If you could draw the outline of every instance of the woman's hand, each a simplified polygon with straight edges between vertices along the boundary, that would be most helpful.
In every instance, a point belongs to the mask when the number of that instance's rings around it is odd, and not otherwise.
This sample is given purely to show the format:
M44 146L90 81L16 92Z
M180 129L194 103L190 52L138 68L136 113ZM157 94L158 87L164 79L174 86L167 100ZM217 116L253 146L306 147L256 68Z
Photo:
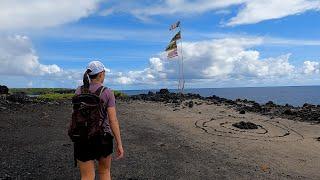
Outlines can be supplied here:
M122 145L117 145L116 154L117 152L116 159L117 160L118 160L124 157L124 151Z

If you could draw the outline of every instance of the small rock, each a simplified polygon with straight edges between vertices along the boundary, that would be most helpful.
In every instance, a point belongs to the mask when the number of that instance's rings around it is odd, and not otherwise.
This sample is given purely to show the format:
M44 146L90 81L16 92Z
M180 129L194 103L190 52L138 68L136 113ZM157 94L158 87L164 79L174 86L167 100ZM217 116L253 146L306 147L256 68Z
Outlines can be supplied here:
M188 107L191 108L194 106L194 102L193 101L189 101L188 103Z
M6 110L8 108L4 107L0 107L0 110Z
M246 111L242 110L238 113L241 114L245 114L245 112Z

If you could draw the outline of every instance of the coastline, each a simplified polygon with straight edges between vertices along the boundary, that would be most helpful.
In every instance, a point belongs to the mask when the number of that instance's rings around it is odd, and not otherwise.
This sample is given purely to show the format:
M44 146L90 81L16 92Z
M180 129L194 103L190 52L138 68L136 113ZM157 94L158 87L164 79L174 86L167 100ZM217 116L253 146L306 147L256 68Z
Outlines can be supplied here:
M263 115L271 116L272 118L279 117L288 119L293 120L303 121L315 123L320 123L320 105L316 105L305 103L302 107L289 105L290 104L282 105L278 105L270 101L264 104L260 104L254 101L243 99L229 100L231 99L222 98L214 95L207 97L200 96L199 94L195 94L189 93L181 95L180 94L172 93L165 89L162 88L163 92L160 91L156 93L150 92L146 94L133 95L128 98L130 99L137 100L152 101L157 102L172 103L177 106L181 106L181 101L191 100L188 102L194 104L192 100L200 99L201 100L205 100L207 104L226 105L233 109L242 113L248 112L252 112L257 113Z

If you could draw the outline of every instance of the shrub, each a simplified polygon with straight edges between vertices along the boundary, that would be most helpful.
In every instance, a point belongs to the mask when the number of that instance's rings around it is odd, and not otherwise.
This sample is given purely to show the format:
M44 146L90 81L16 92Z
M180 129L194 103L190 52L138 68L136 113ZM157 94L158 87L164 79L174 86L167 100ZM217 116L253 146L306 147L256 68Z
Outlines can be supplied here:
M66 100L71 100L74 95L75 94L62 94L54 93L51 93L47 94L43 94L37 97L37 99L42 100L51 101Z

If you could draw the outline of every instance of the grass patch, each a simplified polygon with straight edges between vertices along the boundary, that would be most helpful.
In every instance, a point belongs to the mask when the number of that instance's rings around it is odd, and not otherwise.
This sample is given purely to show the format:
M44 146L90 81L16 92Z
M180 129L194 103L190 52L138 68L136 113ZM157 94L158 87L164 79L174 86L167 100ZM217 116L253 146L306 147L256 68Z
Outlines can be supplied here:
M42 100L51 101L66 100L71 100L74 95L75 94L66 94L50 93L52 94L48 93L50 94L43 94L37 97L37 99Z
M75 94L73 93L62 94L56 93L49 93L45 94L42 94L37 97L38 100L52 101L67 100L71 100L72 98ZM113 90L113 92L116 98L119 97L129 97L126 94L121 92L122 91Z
M27 94L28 95L34 95L49 94L53 94L61 92L66 92L70 93L75 90L71 89L63 88L10 88L9 91L9 93L13 94L16 93L20 93L22 92Z
M128 97L128 95L124 93L122 93L122 92L117 90L113 90L113 92L116 98L117 97Z

